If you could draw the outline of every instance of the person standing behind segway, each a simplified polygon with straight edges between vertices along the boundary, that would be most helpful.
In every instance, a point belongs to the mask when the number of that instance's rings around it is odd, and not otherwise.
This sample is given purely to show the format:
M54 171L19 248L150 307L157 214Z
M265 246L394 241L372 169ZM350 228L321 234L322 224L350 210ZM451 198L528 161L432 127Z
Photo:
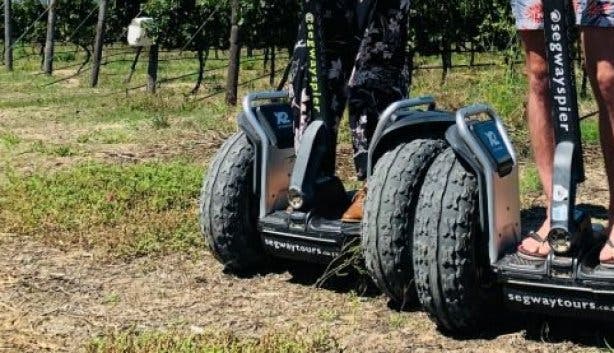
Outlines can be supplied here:
M334 127L336 137L341 118L347 104L353 145L354 159L358 179L364 181L366 177L369 144L375 129L379 115L392 103L407 97L409 79L407 41L407 18L410 4L409 0L384 1L366 0L319 0L321 8L322 35L327 78L324 89L328 91L330 119L335 119L328 124ZM299 37L293 54L289 88L294 114L295 137L297 149L304 131L312 120L311 111L312 91L307 83L309 72L305 28L299 28ZM361 222L363 214L363 207L367 189L366 184L355 196L352 204L342 217L343 222Z
M614 267L614 50L614 0L575 0L574 4L577 22L581 30L586 60L586 67L599 109L599 119L601 140L609 185L609 225L607 229L608 240L600 255L601 264ZM543 29L543 13L541 0L512 0L511 4L526 55L526 71L529 82L527 110L529 130L537 167L547 200L551 200L553 168L554 142L554 129L550 114L548 66L545 50L545 41ZM550 229L550 218L537 231L529 234L519 246L519 255L532 260L545 258L551 250L546 240Z

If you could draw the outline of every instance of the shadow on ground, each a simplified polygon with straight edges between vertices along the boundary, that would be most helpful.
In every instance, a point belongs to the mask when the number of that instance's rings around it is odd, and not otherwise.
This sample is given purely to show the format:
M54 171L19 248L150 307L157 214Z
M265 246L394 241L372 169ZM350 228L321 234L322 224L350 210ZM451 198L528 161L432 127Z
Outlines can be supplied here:
M614 324L605 323L574 318L555 318L517 312L512 312L504 308L502 303L500 313L495 313L494 318L482 331L477 334L469 336L451 335L445 332L439 331L444 335L458 341L467 341L484 340L496 342L500 338L511 334L522 333L524 339L538 343L548 343L552 344L568 342L588 348L604 349L612 351L610 343L614 344ZM287 272L291 275L288 283L322 288L339 294L355 293L360 296L372 298L382 295L369 278L364 273L364 265L361 269L360 262L354 261L351 266L341 267L340 271L330 267L291 261L279 261L276 265L256 275L277 274ZM523 234L531 230L537 229L546 217L546 211L544 207L536 206L522 211L521 216L523 227ZM388 301L387 307L392 311L407 313L421 312L421 308L416 299L400 305L392 301ZM601 206L582 204L577 206L590 213L594 220L607 220L607 210Z

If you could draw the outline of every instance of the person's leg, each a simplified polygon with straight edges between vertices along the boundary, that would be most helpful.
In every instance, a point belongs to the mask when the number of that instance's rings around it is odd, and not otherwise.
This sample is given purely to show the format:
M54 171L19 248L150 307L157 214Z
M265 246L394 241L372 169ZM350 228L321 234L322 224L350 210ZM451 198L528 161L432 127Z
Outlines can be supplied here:
M310 112L311 92L308 86L308 55L306 45L307 32L303 22L301 22L298 29L297 41L294 48L291 60L289 77L286 89L288 90L293 114L294 126L294 148L298 150L301 138L307 126L311 120Z
M614 241L614 126L614 50L614 28L583 27L586 58L586 67L600 111L599 121L601 140L609 186L609 221L608 234L611 240ZM614 248L607 246L601 251L600 261L614 261Z
M320 10L316 13L321 30L322 43L320 44L324 51L325 62L324 67L325 82L321 88L328 98L328 107L321 107L328 112L330 121L326 122L333 128L333 139L336 138L339 122L343 114L347 100L346 84L350 74L357 47L355 36L353 32L354 14L351 10L354 0L341 0L337 1L320 1ZM298 150L303 133L313 119L312 92L310 85L310 59L306 43L308 35L304 23L301 23L296 46L293 55L288 86L293 110L295 133L295 148Z
M532 147L536 164L546 197L549 203L551 199L554 144L554 133L550 111L548 68L545 50L545 40L542 30L522 30L520 32L526 56L526 72L529 83L529 89L527 105L527 115ZM548 243L540 242L531 237L527 237L521 244L522 252L527 254L546 255L551 251ZM549 210L550 206L548 203L548 218L536 232L539 238L545 240L550 229Z
M407 18L409 11L409 0L392 0L384 2L373 2L373 7L362 40L355 63L353 72L349 82L349 121L352 134L355 164L359 180L365 180L369 145L380 114L392 103L407 96L409 81L407 43Z
M354 159L358 180L366 180L367 174L368 150L379 116L390 104L407 96L409 77L407 62L407 18L409 10L409 0L397 0L373 2L369 0L359 5L359 11L370 10L368 14L359 14L358 18L366 21L366 28L355 60L354 69L348 85L349 122L352 133L354 153ZM366 184L363 189L357 192L351 205L341 218L345 222L358 222L362 220L364 202L367 190Z

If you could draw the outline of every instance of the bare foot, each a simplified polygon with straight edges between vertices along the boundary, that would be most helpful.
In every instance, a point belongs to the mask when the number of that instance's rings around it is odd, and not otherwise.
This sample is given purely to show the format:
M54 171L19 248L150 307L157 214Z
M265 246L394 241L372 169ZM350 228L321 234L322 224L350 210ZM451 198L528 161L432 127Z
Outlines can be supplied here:
M614 263L614 247L613 247L608 243L607 242L601 251L599 258L600 262L605 263ZM608 233L610 242L614 243L614 224L611 222L606 231L606 235Z
M526 237L522 242L519 247L523 253L527 255L531 255L539 257L547 257L551 250L550 246L548 242L540 242L532 237ZM550 229L550 221L547 219L536 233L540 239L546 240Z

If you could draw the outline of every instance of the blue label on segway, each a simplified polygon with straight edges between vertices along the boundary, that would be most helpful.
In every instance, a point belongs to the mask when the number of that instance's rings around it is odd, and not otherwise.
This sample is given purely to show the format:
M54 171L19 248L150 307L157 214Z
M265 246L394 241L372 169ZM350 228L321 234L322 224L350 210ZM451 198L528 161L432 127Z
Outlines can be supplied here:
M514 162L511 154L508 150L506 145L494 121L490 121L486 122L474 123L471 127L474 133L478 138L489 155L500 176L504 176L511 172Z
M291 148L294 144L294 138L293 117L290 105L286 104L272 104L270 105L262 105L257 108L257 114L266 125L267 129L265 128L274 145L281 149Z

